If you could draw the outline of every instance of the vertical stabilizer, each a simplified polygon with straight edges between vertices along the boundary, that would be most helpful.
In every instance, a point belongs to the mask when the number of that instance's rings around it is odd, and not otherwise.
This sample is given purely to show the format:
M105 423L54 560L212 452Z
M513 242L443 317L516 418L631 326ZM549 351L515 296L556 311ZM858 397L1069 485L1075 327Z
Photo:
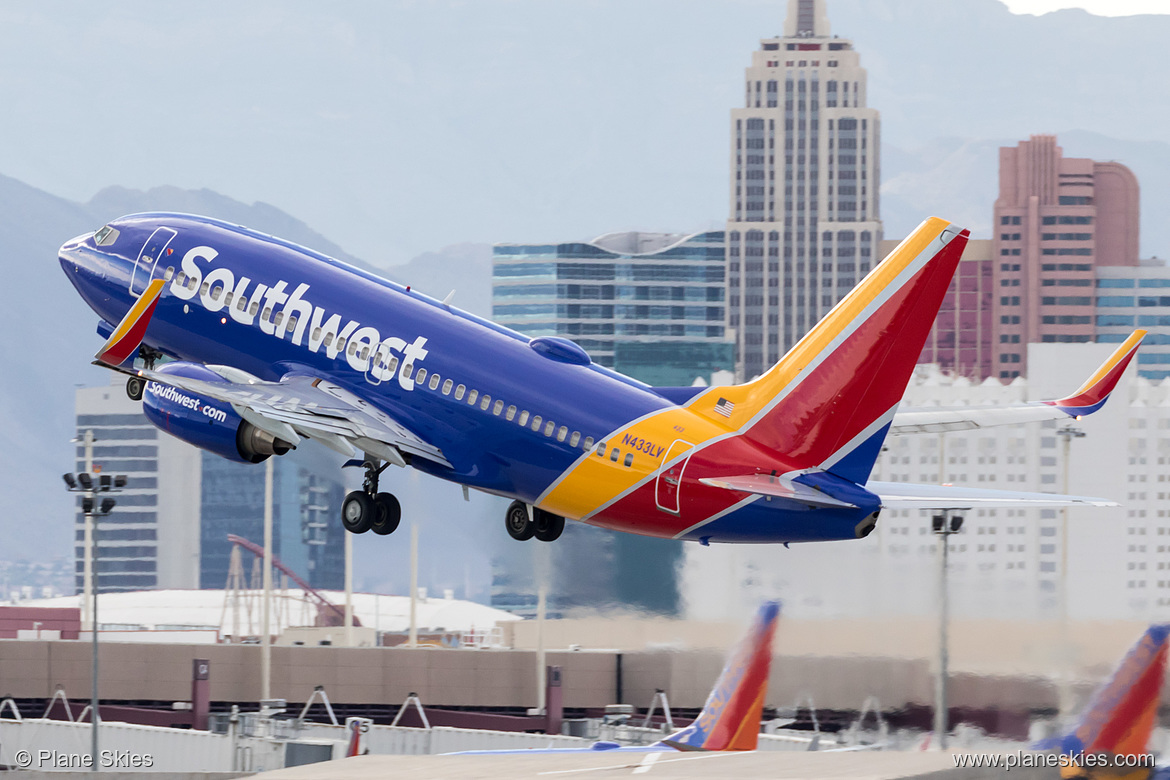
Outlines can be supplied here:
M772 641L779 614L779 602L767 602L760 609L750 630L733 651L697 719L689 726L662 740L662 744L684 751L724 751L753 750L757 748L763 704L766 695L772 652Z
M757 445L784 455L785 459L803 469L822 469L860 484L867 479L966 245L968 233L939 218L927 219L845 297L771 369L757 379L743 385L711 388L691 401L688 408L738 432Z
M1085 711L1071 731L1056 740L1061 753L1075 757L1084 754L1119 756L1134 756L1148 753L1150 739L1156 720L1167 657L1170 624L1152 625L1125 656L1109 680L1095 692Z

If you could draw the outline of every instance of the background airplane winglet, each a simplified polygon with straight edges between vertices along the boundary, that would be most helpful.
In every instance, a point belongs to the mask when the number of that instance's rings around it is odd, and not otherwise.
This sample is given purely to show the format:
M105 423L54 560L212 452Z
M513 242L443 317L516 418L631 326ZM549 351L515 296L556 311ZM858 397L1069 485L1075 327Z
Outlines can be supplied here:
M1048 405L1057 407L1070 416L1078 417L1095 412L1105 403L1138 349L1148 331L1136 330L1119 346L1076 392L1064 398L1043 402Z
M135 354L142 342L149 323L166 283L162 278L153 280L139 298L131 307L104 345L95 356L95 361L108 366L119 366Z

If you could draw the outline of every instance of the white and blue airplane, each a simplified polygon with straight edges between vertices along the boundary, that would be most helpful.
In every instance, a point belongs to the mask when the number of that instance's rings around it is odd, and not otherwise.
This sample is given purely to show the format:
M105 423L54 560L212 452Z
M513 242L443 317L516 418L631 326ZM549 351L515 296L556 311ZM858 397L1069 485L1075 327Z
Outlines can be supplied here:
M128 375L127 391L163 431L229 459L253 463L285 453L308 438L335 449L366 470L365 487L346 496L341 521L350 532L392 533L402 514L396 497L379 490L379 476L389 464L410 467L470 488L514 499L505 514L507 532L516 539L558 539L566 518L620 531L702 542L790 542L853 539L870 534L883 507L943 508L1110 503L1098 499L874 482L869 475L888 433L958 429L1089 414L1105 402L1144 334L1135 332L1082 388L1066 399L1005 409L898 411L898 406L969 235L937 217L925 221L771 369L746 384L705 388L654 388L598 365L576 344L560 337L531 338L292 243L217 220L169 212L123 217L61 246L59 262L107 336L95 362Z

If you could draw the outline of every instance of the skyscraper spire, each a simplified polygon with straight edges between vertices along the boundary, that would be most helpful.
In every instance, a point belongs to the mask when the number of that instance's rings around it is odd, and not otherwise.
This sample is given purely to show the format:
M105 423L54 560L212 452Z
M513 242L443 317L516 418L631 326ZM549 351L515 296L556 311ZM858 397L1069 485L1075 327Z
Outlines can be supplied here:
M790 0L784 30L784 37L797 37L801 38L824 37L830 37L830 27L825 4L825 0Z

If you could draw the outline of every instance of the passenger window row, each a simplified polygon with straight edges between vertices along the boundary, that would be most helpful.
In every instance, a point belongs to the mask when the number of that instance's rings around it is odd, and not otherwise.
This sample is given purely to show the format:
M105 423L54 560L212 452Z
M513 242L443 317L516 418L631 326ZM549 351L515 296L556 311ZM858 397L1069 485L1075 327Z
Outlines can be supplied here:
M621 458L621 452L618 446L614 446L609 452L611 462L618 463ZM601 441L597 446L597 455L604 460L607 450L607 444ZM634 457L633 452L627 452L622 462L625 467L632 467Z
M500 399L493 400L489 394L481 394L475 389L469 389L462 383L456 385L452 379L442 379L438 373L431 373L426 386L433 391L438 390L443 396L452 396L457 401L466 400L467 405L478 406L482 411L489 412L495 417L503 416L505 420L516 423L551 438L555 437L558 442L568 441L569 446L575 448L579 446L586 452L593 448L594 438L588 435L583 441L580 431L571 431L563 425L558 427L553 420L545 420L539 415L532 415L528 410L518 410L515 405L507 405ZM421 387L428 376L426 368L420 368L414 378L415 385ZM401 375L409 379L413 371L413 364L405 364Z

